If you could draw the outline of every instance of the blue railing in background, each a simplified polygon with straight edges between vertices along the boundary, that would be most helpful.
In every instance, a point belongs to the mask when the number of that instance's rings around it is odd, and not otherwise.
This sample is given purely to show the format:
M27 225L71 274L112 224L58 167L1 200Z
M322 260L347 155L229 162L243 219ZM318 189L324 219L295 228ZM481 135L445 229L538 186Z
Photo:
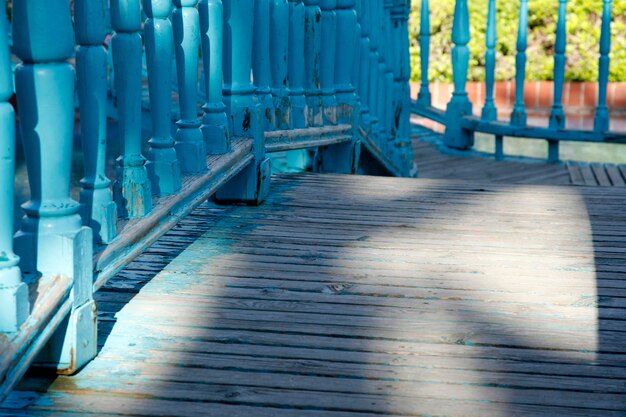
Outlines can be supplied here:
M528 25L528 0L519 0L515 86L515 100L512 113L508 121L497 120L498 113L494 100L495 73L497 66L495 50L496 44L496 0L489 0L487 18L485 67L486 99L480 117L474 116L472 106L465 88L469 64L469 54L470 28L468 4L467 0L456 0L451 38L453 46L452 55L454 90L446 110L442 111L431 106L428 77L430 38L429 0L421 0L420 33L421 84L417 99L412 104L413 113L444 125L445 131L443 142L446 147L463 150L470 149L474 143L474 133L479 132L495 136L495 158L501 160L504 156L503 137L514 137L546 140L548 144L548 162L559 162L559 145L561 141L613 143L626 143L626 132L610 131L606 96L609 71L610 36L612 0L603 0L599 66L599 97L593 130L566 129L566 118L563 110L562 97L565 74L567 32L566 27L567 0L559 0L556 31L554 62L554 88L553 101L548 126L528 126L524 98Z
M6 18L0 20L0 185L4 191L0 201L0 398L4 396L33 362L71 374L96 355L96 313L92 293L191 210L214 194L216 202L260 204L268 193L270 164L267 153L309 148L316 150L312 168L320 172L356 173L361 146L394 175L415 175L410 140L408 21L409 0L119 0L74 0L72 11L70 0L22 0L12 3L13 48L11 52ZM17 235L13 234L13 198L15 139L15 116L11 103L15 78L19 126L26 157L31 197L23 206L25 216ZM79 105L84 174L78 203L71 199L70 179L75 119L75 96ZM114 178L106 178L107 117L112 107L117 120L121 153ZM142 132L149 132L148 148L142 149ZM12 74L12 56L21 61ZM113 30L108 50L102 45ZM0 0L0 10L5 10L6 0ZM143 99L146 84L150 99Z

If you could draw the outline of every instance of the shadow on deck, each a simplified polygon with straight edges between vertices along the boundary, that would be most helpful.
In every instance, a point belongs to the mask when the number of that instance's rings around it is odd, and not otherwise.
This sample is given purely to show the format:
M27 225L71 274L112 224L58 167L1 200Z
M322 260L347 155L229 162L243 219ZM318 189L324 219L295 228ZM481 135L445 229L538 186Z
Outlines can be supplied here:
M368 416L381 415L510 416L515 415L622 416L626 405L625 311L626 301L626 189L507 185L470 182L319 175L276 176L269 200L262 207L215 207L207 202L96 294L100 311L100 355L76 376L49 379L33 373L0 409L0 415L79 415L208 416Z

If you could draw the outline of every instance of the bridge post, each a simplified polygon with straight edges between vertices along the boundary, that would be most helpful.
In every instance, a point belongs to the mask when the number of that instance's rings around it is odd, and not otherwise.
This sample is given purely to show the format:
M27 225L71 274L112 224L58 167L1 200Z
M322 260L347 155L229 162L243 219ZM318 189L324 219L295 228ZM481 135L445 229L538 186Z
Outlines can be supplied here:
M223 79L222 71L223 63L223 8L221 0L200 0L198 7L200 23L202 53L206 102L203 106L204 114L201 127L208 154L214 155L227 153L230 149L230 135L227 115L222 93Z
M485 103L482 110L482 119L486 121L496 121L498 116L494 98L495 73L496 59L496 54L495 50L497 37L496 30L496 0L489 0L488 7L488 12L486 32L485 74L486 92L486 96Z
M469 62L469 51L468 44L470 40L469 12L467 2L467 0L456 0L452 32L452 41L454 45L452 52L452 63L453 71L454 91L451 99L447 106L446 113L446 130L444 136L444 144L450 148L467 149L473 146L474 140L473 132L463 129L460 124L461 118L468 115L472 115L472 104L469 100L466 90L466 84Z
M288 84L288 75L289 66L288 62L289 54L289 5L287 0L271 0L270 37L270 51L272 75L272 88L274 119L274 127L277 129L288 129L291 124L291 107L287 88Z
M291 129L298 129L306 127L306 101L304 93L304 45L305 7L302 0L289 0L289 26L288 49L288 93L290 98L291 112Z
M431 106L431 94L429 90L429 80L428 76L429 66L430 44L430 23L429 0L421 0L420 21L419 43L420 47L420 58L421 80L420 88L417 99L418 103L424 106Z
M223 0L224 12L223 16L224 28L224 64L223 69L225 85L224 86L225 100L229 115L230 130L234 136L253 138L253 145L254 161L238 175L216 193L216 201L224 203L235 202L250 204L260 204L265 198L269 190L270 172L271 164L265 153L263 122L261 114L261 108L254 95L255 89L251 82L254 6L255 0Z
M270 0L255 0L254 19L254 32L253 65L253 72L255 89L255 93L262 107L262 118L265 132L274 128L274 113L273 100L271 92L272 76L270 57Z
M556 35L554 62L554 86L553 103L550 116L549 127L553 129L564 129L566 120L562 102L562 92L565 79L566 47L566 22L567 0L559 0L558 17ZM548 141L548 162L558 162L559 158L559 141Z
M334 49L335 57L322 63L323 70L325 65L335 64L329 71L334 71L334 75L328 74L328 81L333 80L334 87L328 86L327 92L333 91L335 95L335 105L333 109L335 122L341 124L349 124L353 126L352 132L353 140L336 145L320 147L315 155L314 169L319 172L355 173L358 167L360 152L360 142L358 130L358 100L352 83L354 60L354 52L357 47L357 17L355 9L356 0L337 0L335 11L322 12L322 21L333 19L336 35ZM327 112L329 108L325 105L325 112L330 120ZM323 56L327 53L323 51Z
M603 7L601 31L600 44L599 71L598 86L598 105L596 109L594 120L594 130L604 132L609 130L609 116L607 104L607 88L609 76L609 71L611 43L612 0L603 0Z
M107 124L106 118L107 94L107 54L102 45L106 36L105 6L103 0L75 0L75 16L76 38L79 45L76 55L77 86L80 112L80 129L84 160L84 177L81 181L82 188L80 193L81 215L84 225L92 228L96 240L103 243L109 243L116 235L117 211L110 188L111 182L106 176L105 170L106 164Z
M379 81L378 76L379 46L379 33L377 25L377 2L374 0L369 0L365 11L369 16L370 37L369 69L368 81L369 83L369 91L368 104L370 116L367 131L372 137L376 141L379 129L378 90Z
M305 0L305 54L305 93L307 104L307 127L323 126L323 109L321 97L320 83L321 69L321 10L319 6L321 0Z
M152 210L152 197L151 186L145 165L146 160L141 152L141 118L142 84L141 80L142 40L139 33L141 26L140 5L139 0L111 0L111 19L113 28L116 32L112 39L113 58L119 120L119 133L122 150L122 154L118 161L118 175L114 187L114 198L118 207L118 214L122 217L142 217Z
M528 0L520 0L517 41L517 51L515 63L516 63L515 86L516 86L514 107L511 116L510 123L514 125L522 126L526 125L526 121L527 117L525 109L524 98L524 90L525 78L527 38L528 24Z
M198 54L200 46L200 27L199 14L196 8L198 0L173 0L176 7L172 15L172 19L174 31L174 39L179 92L180 119L177 123L178 127L175 147L181 166L182 173L198 173L206 170L206 145L197 112L198 68L199 59Z
M173 29L169 17L173 7L171 0L162 1L156 0L143 0L143 9L147 17L144 27L146 56L148 76L152 127L152 136L149 141L150 147L146 166L151 183L153 194L158 195L170 195L181 189L181 170L174 145L174 140L171 135L171 115L172 100L171 96L172 74L172 61L174 54Z
M17 331L29 315L28 286L22 281L21 272L19 266L20 259L13 251L14 191L15 151L15 117L14 110L9 100L13 94L13 78L10 57L7 21L5 13L6 7L6 0L0 0L0 144L0 187L3 191L3 195L0 199L0 253L4 255L0 256L0 333L11 333Z
M395 50L397 46L394 41L393 37L392 22L391 14L394 0L384 0L383 5L383 35L386 47L383 54L385 67L385 99L384 103L386 135L388 142L388 155L390 155L392 160L396 158L398 149L396 139L396 133L394 129L394 113L395 109L394 102L394 62L396 58Z
M33 283L41 273L45 278L63 275L73 278L72 298L73 302L70 314L51 338L47 346L39 357L41 363L55 368L60 372L73 372L96 355L95 305L92 298L92 230L82 226L78 204L70 198L70 182L72 146L74 126L74 70L67 60L74 55L74 36L68 0L50 0L43 2L25 0L13 3L13 33L15 54L24 62L16 68L15 77L21 131L29 173L31 200L23 205L26 215L15 238L15 249L22 259L22 270Z

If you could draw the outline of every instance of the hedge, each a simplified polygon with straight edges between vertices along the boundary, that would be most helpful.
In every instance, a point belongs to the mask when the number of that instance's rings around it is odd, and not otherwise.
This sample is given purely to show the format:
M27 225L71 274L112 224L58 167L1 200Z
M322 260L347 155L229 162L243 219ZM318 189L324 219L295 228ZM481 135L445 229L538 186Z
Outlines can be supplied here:
M603 0L569 0L567 12L567 48L566 81L596 81L598 74L599 41ZM526 79L537 81L553 79L553 59L558 0L529 0L529 22ZM452 24L455 0L430 1L431 37L429 79L433 81L450 82L452 77L452 69L450 56ZM497 55L496 80L509 80L514 78L519 1L499 0L497 4ZM485 32L488 0L469 0L471 39L469 46L471 52L469 81L484 81ZM613 5L612 44L610 71L610 81L626 81L626 1L615 1ZM413 0L409 29L412 71L412 77L416 82L421 76L419 61L419 27L421 0Z

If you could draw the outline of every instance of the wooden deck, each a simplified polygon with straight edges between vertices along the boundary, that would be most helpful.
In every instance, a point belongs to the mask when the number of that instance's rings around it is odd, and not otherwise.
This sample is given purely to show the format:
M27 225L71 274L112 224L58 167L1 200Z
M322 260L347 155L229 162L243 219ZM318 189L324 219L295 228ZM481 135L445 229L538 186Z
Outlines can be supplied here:
M493 158L487 158L474 152L456 152L444 151L439 145L442 135L417 125L414 128L414 140L413 144L415 159L418 165L420 178L472 180L488 181L498 183L552 185L568 185L609 186L622 187L626 186L626 165L603 164L597 163L570 162L555 164L548 164L543 161L519 160L513 160L497 161Z
M262 207L218 207L205 203L98 292L101 354L74 377L47 378L33 372L0 408L0 416L71 416L77 415L302 417L443 416L624 416L626 396L626 189L509 185L442 180L316 175L276 176L269 200Z

